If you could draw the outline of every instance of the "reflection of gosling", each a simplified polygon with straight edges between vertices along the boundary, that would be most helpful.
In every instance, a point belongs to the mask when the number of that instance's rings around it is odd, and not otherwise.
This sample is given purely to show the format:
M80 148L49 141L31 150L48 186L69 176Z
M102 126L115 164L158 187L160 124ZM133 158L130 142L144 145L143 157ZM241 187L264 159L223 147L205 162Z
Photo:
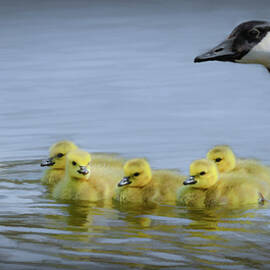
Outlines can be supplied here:
M142 159L133 159L126 162L124 166L124 173L125 177L119 182L117 187L115 199L123 203L131 202L144 204L156 202L173 203L173 205L176 201L176 191L179 186L183 183L184 177L175 172L167 170L157 170L152 172L149 164L146 160Z
M76 145L70 141L60 141L50 147L50 151L49 155L50 157L46 160L42 161L41 166L44 167L49 167L45 172L41 180L43 184L54 184L63 179L65 174L66 158L67 153L72 150L77 149Z
M53 191L53 197L57 199L76 200L86 200L94 202L104 199L112 199L117 181L123 174L121 168L115 168L100 166L96 165L91 167L90 164L91 158L90 154L80 149L72 150L67 156L66 165L66 173L64 179L58 183L55 187Z
M247 159L236 159L235 155L229 146L220 145L211 149L207 154L207 158L215 162L218 168L219 172L224 173L247 173L247 174L258 178L265 181L270 185L270 168L261 164L261 163L255 160Z
M237 207L250 204L257 204L262 202L264 198L263 194L268 196L269 192L266 188L264 183L257 180L245 174L223 174L218 180L218 169L214 162L204 159L193 162L190 166L190 177L184 181L184 186L179 189L178 194L178 202L183 205L199 207L220 205L224 205L233 207Z

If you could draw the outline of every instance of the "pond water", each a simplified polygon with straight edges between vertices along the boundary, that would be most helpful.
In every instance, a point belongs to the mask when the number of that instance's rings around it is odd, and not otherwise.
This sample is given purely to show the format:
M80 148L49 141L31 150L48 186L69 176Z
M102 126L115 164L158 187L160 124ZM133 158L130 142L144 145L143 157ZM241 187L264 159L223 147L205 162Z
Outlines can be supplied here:
M0 269L123 269L177 269L181 268L216 269L269 269L270 204L254 208L229 210L220 208L207 210L161 205L155 209L110 207L102 203L94 204L55 201L40 181L43 171L39 166L40 160L47 156L49 146L58 140L69 139L90 152L115 152L127 157L147 157L153 168L177 168L186 174L191 161L205 156L207 150L216 144L230 144L238 156L259 158L263 163L270 164L269 146L270 123L269 118L270 80L269 73L261 66L214 62L210 63L193 64L194 57L217 44L240 22L252 19L269 19L270 1L264 1L192 1L162 0L66 1L2 1L0 5L1 38L0 51L1 58L0 119Z

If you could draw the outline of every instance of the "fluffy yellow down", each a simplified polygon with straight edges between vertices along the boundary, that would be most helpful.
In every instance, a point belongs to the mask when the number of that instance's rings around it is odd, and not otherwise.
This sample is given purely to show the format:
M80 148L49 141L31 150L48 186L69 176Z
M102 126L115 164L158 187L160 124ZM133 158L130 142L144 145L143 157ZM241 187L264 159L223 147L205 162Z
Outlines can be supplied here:
M49 154L49 159L42 161L41 166L44 167L49 167L45 171L41 181L43 184L47 184L52 186L59 182L59 181L65 177L66 156L70 151L78 148L73 142L69 141L61 141L54 144L50 147ZM96 153L92 155L92 160L91 164L94 166L107 167L114 167L123 168L125 160L116 154Z
M270 185L270 167L263 165L259 161L250 159L236 159L235 155L230 147L225 145L218 145L211 149L207 154L207 159L214 161L216 164L220 173L245 173L249 175L257 178L263 180Z
M54 144L50 147L49 154L49 158L46 160L42 161L41 166L44 167L49 167L45 171L43 176L41 180L42 183L45 184L53 185L63 179L65 174L66 158L67 153L73 150L77 149L77 147L73 142L69 141L61 141Z
M71 151L67 156L66 165L66 171L64 179L57 184L54 188L53 193L53 197L57 199L72 200L85 200L95 202L102 200L111 200L114 194L115 187L119 179L123 176L123 172L122 168L118 167L100 166L98 165L92 166L91 161L91 156L89 153L79 149Z
M133 159L126 162L124 166L124 177L118 184L116 191L115 200L117 200L124 204L133 203L146 204L159 203L161 202L171 204L176 204L176 192L177 188L181 186L185 178L176 171L164 170L156 170L152 171L148 162L144 159Z
M269 197L269 190L265 182L259 180L244 173L232 174L222 174L219 178L216 164L212 161L206 159L202 159L193 162L190 166L190 177L184 181L184 186L181 187L178 192L178 202L183 205L197 207L210 207L220 205L232 207L238 207L250 204L257 204L262 202L265 197Z

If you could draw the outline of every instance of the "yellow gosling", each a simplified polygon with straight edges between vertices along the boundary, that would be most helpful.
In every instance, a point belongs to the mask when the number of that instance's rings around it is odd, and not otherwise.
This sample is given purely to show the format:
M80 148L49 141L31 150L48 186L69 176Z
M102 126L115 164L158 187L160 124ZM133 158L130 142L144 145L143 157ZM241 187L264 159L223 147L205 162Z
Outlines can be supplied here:
M50 147L49 154L49 158L46 160L42 161L41 166L44 167L49 167L44 173L43 178L42 176L41 182L44 184L54 185L62 179L63 179L65 174L66 158L67 153L71 151L72 150L77 149L77 147L73 142L69 141L61 141L54 144Z
M238 207L251 204L257 204L263 202L265 196L269 196L269 191L263 182L261 182L256 179L245 174L223 174L219 179L217 166L212 160L202 159L193 162L190 166L190 177L184 181L184 186L179 189L178 196L178 200L180 204L189 206L200 207L210 207L220 205L232 207Z
M229 172L233 171L235 169L236 165L236 159L235 155L230 147L226 145L218 145L208 151L207 155L207 159L211 160L216 163L217 166L220 173Z
M179 175L177 172L166 170L158 170L152 171L148 162L144 159L133 159L126 162L124 166L124 177L118 184L116 191L115 199L125 204L130 203L149 204L163 202L163 203L176 204L176 192L177 188L181 186L184 180L184 176Z
M41 181L43 184L54 185L64 178L65 173L66 159L66 154L72 150L79 148L71 141L61 141L54 144L50 147L49 154L49 158L41 162L41 167L50 167L45 171ZM92 159L91 164L97 166L102 166L106 167L109 166L114 167L123 168L125 161L126 160L115 154L97 153L92 155Z
M91 166L91 157L89 153L79 149L77 149L68 153L66 160L66 171L64 179L57 184L54 188L53 193L53 197L57 199L72 200L85 200L95 202L108 199L111 200L114 194L115 187L119 177L123 176L122 168L116 168L100 166Z
M210 166L206 172L205 169L208 163L202 159L201 161L193 162L190 166L190 177L183 182L184 185L179 188L177 195L177 199L179 204L192 207L205 208L205 201L206 195L208 188L216 184L218 177L218 171L216 166ZM202 178L204 178L203 181L197 181ZM196 175L196 180L194 179Z
M250 159L236 159L235 155L230 147L225 145L218 145L211 149L207 154L207 159L214 161L216 164L220 173L247 173L247 174L258 178L265 181L270 185L270 167L263 165L259 161Z

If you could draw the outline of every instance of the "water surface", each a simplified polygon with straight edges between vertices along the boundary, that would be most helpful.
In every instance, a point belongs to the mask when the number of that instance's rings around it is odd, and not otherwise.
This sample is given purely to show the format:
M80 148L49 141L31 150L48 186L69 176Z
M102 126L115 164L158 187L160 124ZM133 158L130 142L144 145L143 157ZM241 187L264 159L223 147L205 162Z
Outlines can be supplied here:
M194 65L193 58L219 42L240 22L252 19L269 19L270 2L266 1L249 2L245 1L178 1L174 0L120 1L27 1L1 1L0 8L1 36L0 53L1 57L0 142L0 269L87 269L91 266L96 269L170 269L189 268L212 269L269 269L269 205L248 209L229 211L225 209L202 210L163 205L155 209L121 208L115 205L56 202L39 182L43 171L38 162L47 156L49 146L58 140L70 139L86 150L97 152L115 152L127 157L147 157L154 168L179 168L187 175L190 161L203 157L208 149L216 144L230 144L238 156L258 158L270 165L269 144L270 123L269 119L270 77L266 70L261 66L214 62Z

